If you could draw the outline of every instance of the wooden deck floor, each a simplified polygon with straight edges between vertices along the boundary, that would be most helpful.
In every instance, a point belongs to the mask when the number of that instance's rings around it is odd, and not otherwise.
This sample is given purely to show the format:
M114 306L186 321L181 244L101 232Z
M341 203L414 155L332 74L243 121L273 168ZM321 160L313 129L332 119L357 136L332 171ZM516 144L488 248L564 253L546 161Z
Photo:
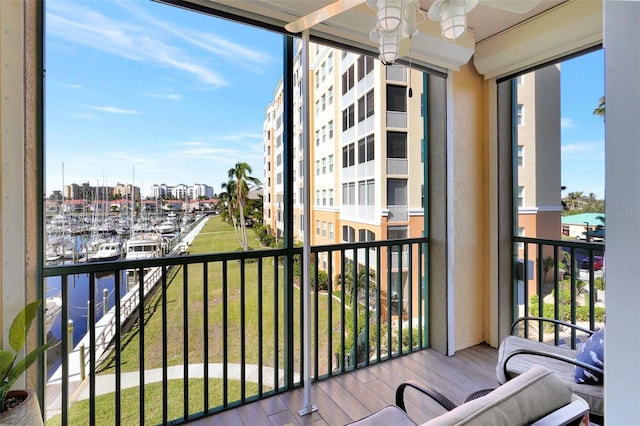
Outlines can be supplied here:
M312 389L312 402L319 410L309 415L299 416L298 412L303 406L303 388L259 401L203 419L189 423L197 425L307 425L341 425L361 418L388 405L394 405L396 387L403 381L414 380L437 390L457 404L461 404L469 394L480 389L493 388L498 385L495 372L498 351L486 345L478 345L458 352L452 358L442 355L433 350L425 350L367 367L353 372L315 383ZM425 399L413 392L406 395L408 413L416 423L421 423L445 411L434 403L425 403Z

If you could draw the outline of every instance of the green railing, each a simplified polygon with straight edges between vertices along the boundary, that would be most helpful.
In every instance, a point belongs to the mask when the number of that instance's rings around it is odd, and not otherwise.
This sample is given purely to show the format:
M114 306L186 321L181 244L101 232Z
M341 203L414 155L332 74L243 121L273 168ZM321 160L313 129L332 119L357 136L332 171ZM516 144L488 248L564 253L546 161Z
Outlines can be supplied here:
M310 273L302 270L302 248L274 249L182 256L177 255L136 261L119 261L47 266L43 272L47 286L59 289L63 306L49 336L60 343L47 354L50 362L45 409L48 422L100 424L104 416L112 423L178 423L215 413L300 386L302 382L305 337L312 339L311 379L319 380L426 347L428 343L426 323L426 238L419 238L311 247ZM302 290L305 276L310 277L311 336L303 336Z
M571 240L551 240L521 237L514 237L515 260L514 265L514 309L516 318L531 316L552 318L579 325L592 330L604 326L605 318L605 301L606 285L604 273L605 269L605 245L601 243L588 243ZM576 336L575 330L563 330L560 326L548 325L546 329L536 321L532 326L529 321L522 332L528 337L552 341L556 344L564 344L574 348L584 336Z

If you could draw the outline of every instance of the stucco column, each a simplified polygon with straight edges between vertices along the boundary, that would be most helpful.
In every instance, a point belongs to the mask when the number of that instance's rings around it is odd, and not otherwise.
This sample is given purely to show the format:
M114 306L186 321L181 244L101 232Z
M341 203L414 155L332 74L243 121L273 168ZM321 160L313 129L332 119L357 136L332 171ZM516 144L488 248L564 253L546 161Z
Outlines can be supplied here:
M604 1L604 12L606 121L605 128L606 139L605 150L606 234L606 292L607 322L605 344L605 424L624 425L638 424L640 417L640 361L640 315L638 309L640 298L640 194L638 187L640 176L640 77L638 73L640 66L640 25L640 1Z

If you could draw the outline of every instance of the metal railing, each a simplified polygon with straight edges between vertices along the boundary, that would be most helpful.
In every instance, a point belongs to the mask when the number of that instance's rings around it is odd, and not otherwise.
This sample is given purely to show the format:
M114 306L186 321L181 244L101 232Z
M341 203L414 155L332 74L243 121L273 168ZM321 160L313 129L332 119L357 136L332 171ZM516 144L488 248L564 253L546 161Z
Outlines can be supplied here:
M43 271L47 285L59 285L63 306L49 337L60 341L48 355L51 364L45 402L47 422L97 424L106 413L112 423L181 423L301 386L304 337L312 340L312 380L319 380L426 347L426 261L427 239L419 238L311 247L311 336L303 336L302 279L301 248L165 257L143 260L46 266ZM66 324L79 315L87 315L87 330L68 334ZM109 286L108 311L101 304L101 288ZM78 305L87 307L78 315Z
M578 325L592 330L603 327L605 322L605 300L606 286L604 273L605 265L604 256L605 248L604 244L579 242L572 240L553 240L519 237L514 237L514 249L517 254L514 264L514 318L531 316L551 318ZM526 337L535 338L541 341L552 341L557 345L565 345L575 348L585 336L577 336L575 329L567 330L560 326L549 324L545 326L538 321L528 321L522 332Z

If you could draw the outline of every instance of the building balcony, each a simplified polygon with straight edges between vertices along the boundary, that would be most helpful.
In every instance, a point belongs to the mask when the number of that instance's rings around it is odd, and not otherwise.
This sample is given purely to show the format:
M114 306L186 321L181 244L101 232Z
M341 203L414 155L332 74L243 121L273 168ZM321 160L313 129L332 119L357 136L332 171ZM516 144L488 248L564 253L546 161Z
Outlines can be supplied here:
M155 259L49 266L43 270L47 288L58 292L61 308L49 335L59 342L49 353L45 406L46 419L53 422L97 424L105 412L115 423L180 423L214 415L216 422L235 418L297 423L295 415L303 406L305 322L309 321L309 370L317 412L308 416L335 424L352 421L393 402L393 390L402 380L415 379L438 389L458 403L475 390L497 386L495 372L496 350L484 345L474 346L447 357L429 348L427 257L429 241L425 237L310 247L309 294L306 303L302 289L305 275L302 248L262 250L209 254L173 255ZM605 285L599 282L599 265L584 270L583 257L605 252L601 244L519 238L514 243L525 260L513 276L522 282L517 294L519 315L545 315L593 327L603 326ZM415 421L435 415L429 409L414 406ZM572 339L553 329L545 339ZM322 269L316 268L316 259L321 259Z
M408 116L406 112L398 111L387 111L386 116L387 120L386 124L387 128L393 128L406 129L408 124Z

